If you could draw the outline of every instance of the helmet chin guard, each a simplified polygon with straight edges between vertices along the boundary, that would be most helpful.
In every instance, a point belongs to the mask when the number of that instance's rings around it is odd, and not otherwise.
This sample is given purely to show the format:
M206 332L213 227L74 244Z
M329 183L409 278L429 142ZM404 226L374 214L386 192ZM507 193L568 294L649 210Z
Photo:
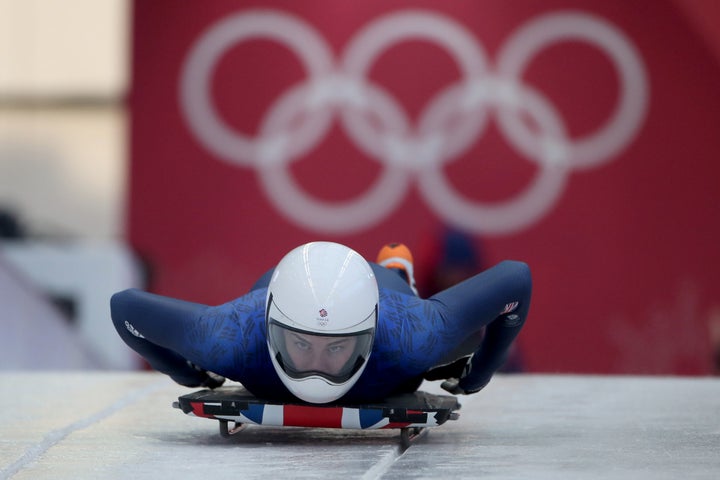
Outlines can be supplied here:
M364 370L372 349L377 322L379 295L376 279L368 262L350 248L332 242L313 242L296 248L287 254L278 264L269 283L266 310L267 342L273 365L280 379L290 392L302 400L312 403L329 403L342 397L356 382Z

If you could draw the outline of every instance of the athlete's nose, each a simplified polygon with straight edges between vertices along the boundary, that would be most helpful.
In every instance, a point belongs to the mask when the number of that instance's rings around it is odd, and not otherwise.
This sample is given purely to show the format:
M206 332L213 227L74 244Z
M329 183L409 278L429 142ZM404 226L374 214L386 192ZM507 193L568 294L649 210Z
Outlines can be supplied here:
M308 363L308 369L322 372L327 373L332 373L328 369L328 364L327 360L325 356L322 352L315 352L312 356Z

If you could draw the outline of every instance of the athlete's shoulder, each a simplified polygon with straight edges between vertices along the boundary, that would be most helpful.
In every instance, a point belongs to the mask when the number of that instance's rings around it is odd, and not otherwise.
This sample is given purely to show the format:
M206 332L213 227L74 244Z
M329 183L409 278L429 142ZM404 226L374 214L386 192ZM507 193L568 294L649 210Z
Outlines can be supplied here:
M228 302L220 306L222 308L229 308L246 311L255 310L259 310L264 312L267 293L267 287L258 287L260 288L255 288L247 293Z
M382 326L392 328L390 325L401 326L408 321L414 323L429 314L425 304L428 301L411 294L406 293L397 290L379 287L379 322Z
M164 297L135 288L130 288L115 293L111 297L110 301L111 309L116 310L114 309L122 308L125 306L135 304L141 304L145 302L156 302L169 297Z

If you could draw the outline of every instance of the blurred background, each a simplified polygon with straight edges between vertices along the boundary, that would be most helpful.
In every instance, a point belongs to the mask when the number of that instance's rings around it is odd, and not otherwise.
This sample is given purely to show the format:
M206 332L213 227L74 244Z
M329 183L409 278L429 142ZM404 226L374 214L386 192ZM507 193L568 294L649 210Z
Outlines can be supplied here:
M688 375L717 375L720 349L720 94L720 3L710 0L569 0L365 1L264 1L0 0L0 323L0 369L137 369L143 363L121 343L109 319L109 296L130 286L198 302L221 303L241 295L288 250L310 240L331 240L350 245L372 261L383 243L404 241L414 252L419 290L424 297L509 257L529 263L534 275L533 306L506 371Z

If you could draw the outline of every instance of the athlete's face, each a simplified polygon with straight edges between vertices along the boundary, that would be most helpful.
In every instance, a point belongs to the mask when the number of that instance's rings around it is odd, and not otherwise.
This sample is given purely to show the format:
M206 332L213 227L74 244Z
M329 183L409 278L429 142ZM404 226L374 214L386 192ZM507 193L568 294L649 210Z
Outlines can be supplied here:
M299 333L290 331L284 331L285 341L287 351L296 370L301 371L317 371L333 375L337 375L353 354L357 341L357 337L324 337Z

